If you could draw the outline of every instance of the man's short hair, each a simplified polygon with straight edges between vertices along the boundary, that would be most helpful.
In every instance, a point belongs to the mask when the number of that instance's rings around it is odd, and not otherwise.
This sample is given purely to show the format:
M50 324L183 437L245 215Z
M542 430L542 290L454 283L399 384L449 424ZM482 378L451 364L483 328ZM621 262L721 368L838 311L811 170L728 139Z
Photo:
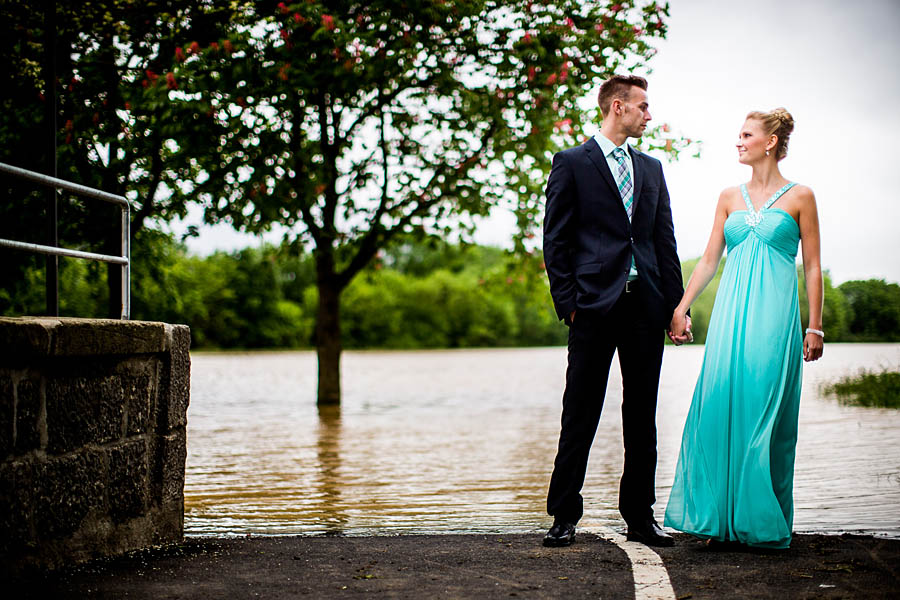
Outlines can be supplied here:
M600 88L598 100L602 115L605 117L610 111L612 100L617 99L627 102L632 85L636 86L646 91L648 87L648 83L646 79L642 77L634 75L614 75L603 83Z

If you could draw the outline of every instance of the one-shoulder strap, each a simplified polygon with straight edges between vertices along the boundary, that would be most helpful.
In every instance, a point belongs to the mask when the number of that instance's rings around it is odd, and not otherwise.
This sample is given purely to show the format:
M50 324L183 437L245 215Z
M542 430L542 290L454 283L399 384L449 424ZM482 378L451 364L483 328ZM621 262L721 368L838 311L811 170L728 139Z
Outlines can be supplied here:
M751 212L756 212L754 207L750 199L750 197L745 184L741 184L740 188L742 196L746 204L747 210Z
M794 186L797 184L793 182L789 182L772 195L772 196L764 205L760 210L764 210L770 208L780 197Z

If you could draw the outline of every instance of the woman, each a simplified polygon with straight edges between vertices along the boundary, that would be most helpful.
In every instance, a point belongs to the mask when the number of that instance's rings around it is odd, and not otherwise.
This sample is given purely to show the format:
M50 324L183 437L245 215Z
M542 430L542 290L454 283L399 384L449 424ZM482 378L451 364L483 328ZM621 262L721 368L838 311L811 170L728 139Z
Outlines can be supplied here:
M785 157L794 119L784 108L766 112L750 112L741 130L737 146L740 162L752 167L751 181L720 193L710 240L674 313L670 335L677 343L687 327L686 312L716 273L725 246L729 251L710 322L703 363L685 426L677 469L665 516L665 525L711 540L737 542L752 546L786 549L790 545L793 513L792 486L803 359L811 362L822 356L824 333L822 329L823 285L820 263L820 239L815 198L810 188L789 182L779 171L778 162ZM796 265L798 241L801 245L809 302L809 328L801 335Z

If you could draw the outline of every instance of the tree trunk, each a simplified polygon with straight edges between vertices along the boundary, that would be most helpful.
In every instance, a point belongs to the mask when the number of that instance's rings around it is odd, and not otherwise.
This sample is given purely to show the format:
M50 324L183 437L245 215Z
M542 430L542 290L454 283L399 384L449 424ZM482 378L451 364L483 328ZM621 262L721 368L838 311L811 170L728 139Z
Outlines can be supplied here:
M319 300L315 334L318 362L318 390L317 401L319 405L339 404L341 399L340 369L341 343L340 316L340 297L341 289L333 277L333 262L332 269L328 269L326 265L319 264L318 290ZM322 274L323 270L332 270L330 274ZM316 262L330 262L327 258L323 261Z

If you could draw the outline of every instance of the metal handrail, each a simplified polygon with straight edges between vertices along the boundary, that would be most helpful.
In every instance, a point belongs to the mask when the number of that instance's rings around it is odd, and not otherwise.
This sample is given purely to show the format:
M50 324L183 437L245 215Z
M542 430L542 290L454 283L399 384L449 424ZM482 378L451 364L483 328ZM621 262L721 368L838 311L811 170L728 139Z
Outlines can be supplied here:
M73 257L122 265L121 306L121 319L126 320L130 318L130 203L127 198L99 190L0 162L0 171L44 186L67 191L78 195L119 205L122 210L121 256L92 253L59 247L49 246L4 239L0 239L0 246L50 255Z

